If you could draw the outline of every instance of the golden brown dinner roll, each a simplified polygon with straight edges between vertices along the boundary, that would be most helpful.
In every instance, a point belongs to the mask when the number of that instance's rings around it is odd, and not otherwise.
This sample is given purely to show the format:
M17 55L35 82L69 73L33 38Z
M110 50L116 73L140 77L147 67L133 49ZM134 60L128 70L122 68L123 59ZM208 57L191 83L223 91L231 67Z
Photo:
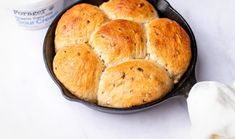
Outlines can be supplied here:
M124 20L118 19L120 20L113 20L106 23L101 26L94 34L91 38L90 42L95 51L99 54L102 59L107 64L109 64L113 62L121 61L125 59L136 58L144 58L146 54L146 39L144 35L144 31L143 31L141 26L137 23L132 21Z
M190 39L188 35L180 25L174 21L166 18L163 18L159 19L155 19L148 23L146 27L147 32L147 36L148 42L147 51L150 55L150 59L155 61L166 68L174 79L175 84L176 83L187 69L190 63L192 53L191 55Z
M79 44L81 45L77 45L64 47L59 50L54 58L53 65L53 70L55 74L58 79L71 93L80 98L88 101L95 102L96 102L98 86L102 70L102 64L101 62L95 54L88 44Z
M107 20L106 16L98 7L87 4L78 4L73 7L64 13L58 23L55 34L55 50L57 51L61 48L65 46L69 46L74 44L87 43L92 32L103 23Z
M138 105L153 101L162 97L172 89L173 83L169 77L167 72L162 68L157 65L153 62L146 60L132 60L110 67L106 68L104 72L101 77L98 94L98 104L109 107L120 108L124 108Z
M111 19L124 19L131 20L136 22L143 23L148 21L154 18L158 17L158 15L156 11L152 5L146 0L110 0L107 2L102 4L100 7Z

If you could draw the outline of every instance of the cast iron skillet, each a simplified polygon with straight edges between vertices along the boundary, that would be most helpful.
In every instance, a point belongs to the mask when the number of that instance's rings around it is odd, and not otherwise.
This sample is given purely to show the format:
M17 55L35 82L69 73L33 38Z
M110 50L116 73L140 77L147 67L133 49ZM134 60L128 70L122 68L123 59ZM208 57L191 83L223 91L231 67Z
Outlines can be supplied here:
M169 3L165 0L149 0L149 1L155 8L158 12L160 17L166 17L174 20L178 22L186 31L189 34L191 41L192 58L189 66L187 70L183 76L177 85L176 83L172 91L170 92L164 97L162 99L147 103L142 105L136 106L129 108L112 108L100 106L80 99L71 94L58 80L53 72L53 69L52 65L54 56L55 56L54 46L55 28L56 30L57 23L62 15L66 10L62 11L54 20L50 26L45 37L44 42L43 51L44 61L47 69L50 75L57 85L60 87L63 94L65 98L69 100L79 102L86 105L91 108L100 111L109 113L113 113L122 114L131 113L148 109L160 104L162 102L174 97L180 96L184 96L187 97L190 89L196 83L195 72L195 67L197 56L197 47L195 38L193 33L191 29L187 23L179 13L171 7ZM103 3L105 1L101 0L83 0L80 2L75 3L89 3L97 6ZM73 6L71 6L67 8L71 8Z

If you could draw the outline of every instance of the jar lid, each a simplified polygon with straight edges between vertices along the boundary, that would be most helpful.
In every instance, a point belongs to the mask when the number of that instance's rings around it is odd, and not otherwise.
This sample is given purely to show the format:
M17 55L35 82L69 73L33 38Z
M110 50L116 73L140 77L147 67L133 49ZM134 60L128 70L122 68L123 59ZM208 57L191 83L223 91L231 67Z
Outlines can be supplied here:
M7 3L7 7L11 9L14 9L15 8L24 10L25 9L29 10L37 8L36 9L43 7L44 7L53 3L58 0L8 0Z

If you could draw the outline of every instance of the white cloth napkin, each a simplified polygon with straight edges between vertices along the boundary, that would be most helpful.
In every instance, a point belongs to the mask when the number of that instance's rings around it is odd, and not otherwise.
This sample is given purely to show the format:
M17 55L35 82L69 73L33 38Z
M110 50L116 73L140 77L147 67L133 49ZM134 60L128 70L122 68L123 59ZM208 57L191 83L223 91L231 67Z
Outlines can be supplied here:
M235 81L232 86L225 85L221 83L215 82L199 82L191 90L188 99L187 98L190 119L192 124L191 131L191 139L214 139L218 138L212 135L218 135L227 139L235 139Z

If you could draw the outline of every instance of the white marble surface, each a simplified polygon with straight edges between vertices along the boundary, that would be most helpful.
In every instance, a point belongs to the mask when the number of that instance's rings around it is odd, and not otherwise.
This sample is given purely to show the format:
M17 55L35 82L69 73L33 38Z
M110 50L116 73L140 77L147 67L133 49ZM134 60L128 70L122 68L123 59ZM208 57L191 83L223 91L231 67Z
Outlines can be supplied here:
M1 42L0 47L0 64L1 62L0 74L0 139L40 139L44 138L71 139L77 138L82 139L125 139L129 138L142 139L189 139L190 123L187 111L186 101L182 98L173 99L159 106L146 111L128 115L115 115L103 113L92 110L81 104L68 101L62 97L59 89L50 78L44 66L42 55L42 46L43 40L46 30L30 31L24 30L19 28L12 23L9 17L4 11L2 7L5 5L0 2L1 7L0 14L1 19L0 26L0 38ZM235 79L235 15L234 0L169 0L172 6L182 14L191 26L195 34L198 45L198 62L196 70L198 80L213 80L228 83Z

